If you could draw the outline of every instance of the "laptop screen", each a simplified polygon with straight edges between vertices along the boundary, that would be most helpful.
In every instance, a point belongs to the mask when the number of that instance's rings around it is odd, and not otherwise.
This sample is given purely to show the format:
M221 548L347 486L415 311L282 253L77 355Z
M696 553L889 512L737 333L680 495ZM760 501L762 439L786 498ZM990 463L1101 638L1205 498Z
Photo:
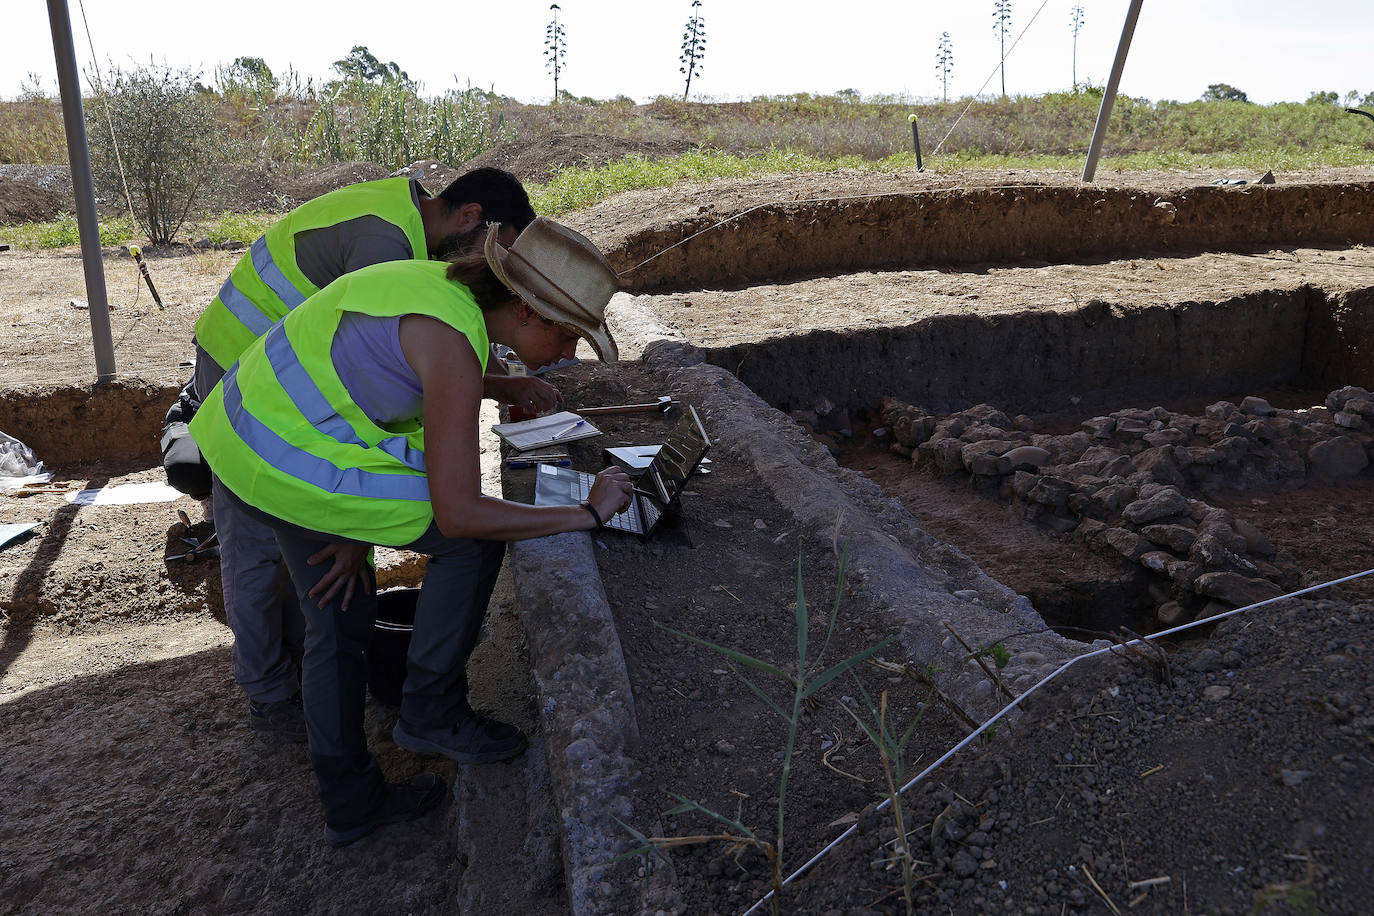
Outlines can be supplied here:
M640 487L656 495L663 504L670 504L677 496L689 475L696 469L712 444L694 407L688 404L685 414L673 427L645 473Z

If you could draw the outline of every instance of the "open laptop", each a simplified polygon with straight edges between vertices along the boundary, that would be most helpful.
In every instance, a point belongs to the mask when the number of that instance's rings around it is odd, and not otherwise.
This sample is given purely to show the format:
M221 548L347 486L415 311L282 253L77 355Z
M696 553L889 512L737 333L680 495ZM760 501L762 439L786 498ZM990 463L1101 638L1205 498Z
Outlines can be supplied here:
M694 407L688 405L683 415L673 427L650 464L635 480L635 490L629 508L605 521L605 527L635 534L646 540L678 497L688 478L696 471L712 444ZM536 474L535 505L576 505L588 497L596 475L541 463Z

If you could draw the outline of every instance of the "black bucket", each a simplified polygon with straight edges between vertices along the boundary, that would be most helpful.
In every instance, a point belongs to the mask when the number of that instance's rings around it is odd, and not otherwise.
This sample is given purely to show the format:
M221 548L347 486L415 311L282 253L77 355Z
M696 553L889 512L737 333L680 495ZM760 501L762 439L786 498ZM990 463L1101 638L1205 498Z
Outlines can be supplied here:
M377 615L367 653L367 680L369 691L378 702L394 707L400 707L403 685L406 675L406 660L411 638L419 589L407 588L379 593L377 597Z

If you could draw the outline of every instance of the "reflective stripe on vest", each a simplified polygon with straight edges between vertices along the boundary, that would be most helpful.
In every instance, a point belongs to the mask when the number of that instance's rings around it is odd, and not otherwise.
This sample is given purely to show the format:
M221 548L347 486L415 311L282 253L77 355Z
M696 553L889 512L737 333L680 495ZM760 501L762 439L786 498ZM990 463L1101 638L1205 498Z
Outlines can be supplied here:
M233 315L236 319L250 330L255 338L263 335L275 321L267 316L235 286L232 275L226 279L219 292L218 299Z
M252 244L251 251L252 262L259 276L289 310L301 304L314 290L304 293L297 289L287 278L273 259L265 235Z
M429 502L429 489L426 477L371 472L360 468L341 468L287 442L245 409L237 380L238 367L234 366L221 381L224 408L235 434L260 457L278 471L330 493L357 497L410 500Z
M338 414L301 363L283 327L279 324L266 336L264 343L266 356L280 385L300 413L321 432L342 444L378 448L412 470L423 473L427 470L423 451L411 447L405 436L390 436L371 446L356 434L352 426ZM306 481L326 489L330 488L306 477ZM421 498L428 499L427 488Z

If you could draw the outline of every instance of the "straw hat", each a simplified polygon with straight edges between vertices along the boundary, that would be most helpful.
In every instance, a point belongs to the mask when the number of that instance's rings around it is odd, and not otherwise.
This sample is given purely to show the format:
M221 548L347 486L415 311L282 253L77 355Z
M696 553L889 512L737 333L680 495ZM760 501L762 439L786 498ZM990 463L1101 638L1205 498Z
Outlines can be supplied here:
M499 225L494 224L488 232L484 249L487 261L498 278L542 317L568 327L587 340L604 363L618 360L617 348L605 324L605 308L619 285L617 274L603 254L583 235L542 216L532 221L508 249L497 240Z

